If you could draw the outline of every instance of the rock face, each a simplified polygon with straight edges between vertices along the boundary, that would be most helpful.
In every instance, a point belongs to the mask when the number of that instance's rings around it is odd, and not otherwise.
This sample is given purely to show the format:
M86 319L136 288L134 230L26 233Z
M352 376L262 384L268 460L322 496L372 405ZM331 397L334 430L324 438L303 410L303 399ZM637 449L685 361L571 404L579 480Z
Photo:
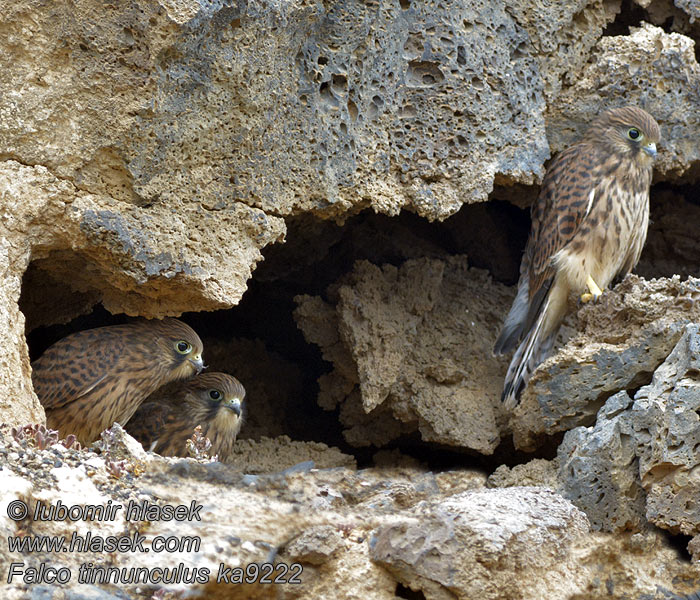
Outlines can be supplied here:
M700 515L696 500L700 491L696 475L700 461L700 420L698 416L700 403L700 325L694 323L686 326L673 350L655 372L650 384L639 389L632 400L626 392L620 392L607 401L593 428L580 427L567 433L559 450L560 478L563 494L587 512L595 528L607 530L639 529L646 520L661 528L694 536L700 534Z
M689 593L698 577L697 568L680 561L656 533L611 538L590 532L585 514L553 491L530 487L483 489L483 481L464 469L436 474L414 467L295 469L252 476L216 462L188 459L164 459L146 452L117 425L104 436L97 453L50 443L40 449L33 434L13 435L0 430L0 454L3 458L3 485L0 491L0 530L5 538L32 540L44 535L67 540L114 536L135 541L134 551L113 554L109 560L100 551L19 553L4 543L0 552L3 565L17 564L21 574L2 590L8 600L43 597L54 592L50 586L22 583L22 575L43 562L68 571L72 578L60 588L67 597L129 598L176 597L182 592L193 598L347 598L389 600L411 588L429 600L478 597L534 600L538 598L622 598L667 591ZM26 506L30 514L57 506L59 499L77 519L32 520L14 512ZM275 560L278 585L262 583L252 564ZM113 506L111 518L81 519L79 512L89 506ZM118 569L125 582L117 586L101 585L102 568ZM154 585L128 583L132 568L155 577ZM158 507L181 506L182 520L167 519ZM167 552L157 549L166 537L174 544ZM171 582L156 581L164 572ZM247 582L239 583L243 573L249 574ZM200 581L189 583L194 572ZM300 583L289 582L295 574Z
M383 445L403 433L419 430L423 440L467 448L489 455L499 443L498 406L505 361L491 357L491 350L510 294L504 287L491 281L485 272L468 268L466 256L444 260L409 260L398 268L388 265L379 267L366 262L357 263L350 276L333 286L328 295L335 300L335 307L318 297L297 297L296 320L308 340L320 346L326 359L333 362L334 370L320 381L319 404L329 410L339 405L345 438L353 445Z
M397 515L395 522L379 527L370 543L372 559L387 567L406 586L423 592L427 598L481 598L490 599L516 597L550 597L556 593L563 597L580 591L585 578L571 557L572 543L588 533L588 521L583 514L554 493L533 488L513 488L465 492L449 497L434 506L421 503L405 515ZM538 581L537 589L528 589L524 581Z
M699 118L695 107L700 99L700 70L695 55L694 42L686 36L674 33L668 34L658 27L645 24L639 28L633 28L630 35L601 38L594 51L590 62L582 71L574 84L568 87L552 105L548 114L548 136L553 150L562 150L570 141L571 124L586 124L581 118L584 114L596 114L612 104L620 104L620 100L637 103L654 115L661 125L664 150L660 154L656 169L671 178L681 175L700 158L700 149L680 132L695 129ZM672 103L667 102L669 97L675 98ZM581 133L580 125L575 137Z
M3 598L173 599L183 592L196 598L512 598L613 599L674 597L700 589L700 518L698 506L698 332L700 297L698 223L700 75L694 43L700 40L698 3L685 0L470 1L358 0L343 1L171 0L118 2L16 0L0 7L0 333L0 529L3 536L142 535L150 551L157 535L201 540L201 548L162 552L83 553L0 551L0 564L65 564L74 576L63 588L17 580L3 587ZM529 223L527 213L551 155L571 143L602 109L625 104L639 104L658 118L663 138L655 171L649 239L638 272L592 307L572 307L568 339L535 373L516 412L505 415L498 401L508 358L491 356L492 346L510 302ZM115 426L93 450L79 450L39 427L44 415L31 386L30 358L64 334L129 316L181 316L202 334L208 366L236 374L248 389L246 421L231 465L200 459L164 460L146 452ZM19 499L32 509L40 503L104 506L132 501L201 506L201 517L178 522L118 517L106 521L11 520L7 507ZM197 584L77 584L78 567L89 562L100 567L179 568L211 574ZM302 571L302 584L227 583L231 570L267 561ZM683 562L659 530L694 537L688 546L694 562ZM537 460L521 452L540 449Z
M595 419L597 412L609 397L622 390L633 390L649 382L654 372L669 355L683 334L687 324L700 321L700 280L692 277L682 282L679 277L646 281L632 275L613 290L605 293L600 302L579 310L574 328L577 332L560 351L545 361L535 372L511 420L516 446L533 449L541 435L564 431L579 425L590 425Z

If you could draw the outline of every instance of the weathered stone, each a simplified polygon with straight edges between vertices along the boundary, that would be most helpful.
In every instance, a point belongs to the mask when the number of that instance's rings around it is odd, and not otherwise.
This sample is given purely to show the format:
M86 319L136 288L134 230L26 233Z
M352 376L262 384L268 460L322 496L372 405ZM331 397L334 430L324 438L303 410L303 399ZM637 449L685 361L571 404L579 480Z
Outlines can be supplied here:
M511 420L516 447L534 449L540 436L568 430L580 425L588 426L594 422L598 411L609 397L622 390L635 389L649 382L654 371L667 357L682 335L687 323L700 321L700 280L692 277L682 282L679 277L645 281L631 274L612 290L606 292L598 303L583 308L577 313L574 328L577 332L565 345L537 368L524 392Z
M286 436L271 439L263 436L260 440L242 439L238 440L234 446L232 455L228 462L232 465L248 473L263 473L283 470L305 461L312 461L315 468L350 467L355 467L355 459L351 456L343 453L336 448L329 447L323 443L295 441Z
M639 480L639 463L630 412L632 401L626 392L622 391L611 397L600 411L595 426L590 428L580 427L567 432L558 450L560 493L587 514L593 528L606 531L641 530L645 522L646 495Z
M180 552L120 552L113 562L104 563L104 552L10 554L7 544L0 546L0 561L36 566L43 562L72 570L73 578L59 590L69 599L83 594L114 593L114 586L76 584L80 564L155 569L183 567L209 570L208 583L190 584L185 582L162 584L157 594L167 600L185 591L188 596L210 600L272 598L282 599L331 598L393 600L402 586L422 591L426 598L497 598L505 600L547 598L636 598L641 593L654 593L658 586L682 594L697 589L700 576L697 566L678 560L675 551L654 531L635 536L587 534L587 520L578 510L554 492L528 488L484 490L472 471L447 471L436 476L415 465L398 469L387 466L356 471L348 468L324 469L295 468L252 477L221 463L180 459L165 459L148 453L145 461L124 456L116 470L107 455L55 445L41 451L27 442L15 442L0 426L0 532L5 536L59 535L126 536L144 536L144 548L153 549L156 536L171 536L185 544ZM114 518L89 521L13 521L7 516L8 502L20 499L33 510L37 503L98 506L121 505ZM228 584L216 581L219 571L272 560L288 567L287 578L301 565L300 584ZM185 521L126 518L126 506L130 502L203 507ZM40 595L50 590L15 582L3 588L3 599L26 599L28 589ZM143 585L118 585L120 598L142 598ZM194 538L202 541L196 549L185 546Z
M529 598L555 596L562 598L581 591L584 579L580 570L576 568L571 551L572 542L586 535L589 525L583 513L552 491L533 488L509 488L466 492L443 499L435 504L425 503L406 513L396 515L394 522L382 526L374 533L371 543L371 557L391 571L405 585L424 594L428 599L469 598ZM528 582L539 581L538 597Z
M335 309L318 298L298 297L295 318L309 340L321 345L325 358L334 361L335 371L321 381L320 405L329 409L341 402L341 420L346 428L346 439L357 446L371 443L382 445L404 432L419 430L423 440L470 448L486 454L491 453L500 440L497 423L504 359L493 359L491 350L508 296L504 287L491 281L485 272L468 268L465 256L443 260L409 260L398 268L388 265L381 268L366 262L358 262L352 274L335 286L332 295L337 301Z
M559 450L561 493L585 511L595 528L611 531L642 529L647 520L660 528L691 535L700 534L700 510L697 499L700 494L700 481L696 474L700 469L700 418L700 324L694 323L686 326L680 339L663 364L656 369L651 383L639 389L632 401L626 391L622 391L610 398L600 412L595 426L590 428L580 427L568 432Z
M581 135L591 116L598 114L604 109L625 104L638 104L653 115L661 125L662 137L659 156L655 163L655 171L671 179L681 175L700 159L700 148L689 133L700 127L700 114L697 109L700 99L700 67L697 62L692 38L676 33L667 33L662 29L645 23L640 28L632 28L629 36L602 37L595 48L588 64L576 78L548 108L547 121L547 135L553 151L560 151Z
M647 491L646 517L649 521L660 527L689 535L700 534L700 418L697 413L700 409L700 323L686 326L682 337L666 360L655 372L652 382L637 392L630 417L633 424L639 459L639 474L642 484Z
M505 2L465 4L447 0L438 7L384 2L376 7L357 1L327 5L297 1L265 5L173 2L112 6L56 2L50 11L27 10L22 2L3 12L8 41L0 49L8 58L0 94L13 99L4 110L0 146L26 164L41 164L84 189L136 204L198 202L215 211L241 201L278 215L302 210L337 215L367 204L394 215L403 205L433 219L454 213L464 201L485 200L497 173L527 183L540 174L549 149L544 134L542 76L523 21L547 19L552 37L556 31L572 46L584 38L579 61L611 16L598 1L590 19L568 33L573 11L546 10L532 17L525 6L513 17ZM556 46L547 49L554 63L555 57L566 51ZM69 115L65 106L81 107Z
M559 464L557 458L551 461L542 459L534 459L526 463L516 465L511 468L505 465L500 465L488 478L486 482L487 487L494 488L521 486L532 486L543 487L556 490L558 483L557 475Z
M305 532L288 544L285 551L293 560L307 563L315 565L320 565L328 561L331 556L338 550L342 543L342 537L337 528L329 525L325 525L311 529Z

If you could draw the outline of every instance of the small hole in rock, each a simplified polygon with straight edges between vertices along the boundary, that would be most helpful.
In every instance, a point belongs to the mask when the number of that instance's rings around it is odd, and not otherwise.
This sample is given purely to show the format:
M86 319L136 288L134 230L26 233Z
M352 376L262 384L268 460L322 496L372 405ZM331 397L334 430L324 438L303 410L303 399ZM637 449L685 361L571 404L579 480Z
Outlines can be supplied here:
M426 600L426 596L424 595L422 591L414 591L398 582L395 592L395 596L402 599L409 600Z

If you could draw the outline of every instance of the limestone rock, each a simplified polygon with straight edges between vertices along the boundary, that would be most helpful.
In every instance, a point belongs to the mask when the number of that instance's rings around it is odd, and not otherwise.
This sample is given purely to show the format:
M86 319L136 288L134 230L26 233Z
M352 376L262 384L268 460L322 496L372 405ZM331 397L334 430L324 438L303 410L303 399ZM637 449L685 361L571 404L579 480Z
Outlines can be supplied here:
M682 282L679 277L648 281L631 275L612 290L607 291L597 304L584 307L577 313L574 328L578 333L536 369L511 420L516 447L531 449L537 445L539 437L593 423L598 411L609 397L623 390L632 390L650 382L652 374L666 358L681 337L687 323L700 321L700 279L691 277Z
M105 193L126 203L202 203L214 212L244 202L275 214L308 211L335 216L368 204L392 215L405 206L430 218L445 218L466 202L486 199L497 173L527 183L540 174L549 149L544 134L543 76L522 20L547 19L552 31L565 31L572 21L571 11L544 10L544 14L512 16L504 2L465 5L451 0L438 7L382 2L379 10L358 0L325 6L298 1L251 6L172 1L110 7L89 3L73 6L56 4L50 12L33 10L29 2L16 3L2 14L8 33L0 50L9 59L0 86L0 96L13 99L3 112L0 143L5 153L27 164L41 164L92 193ZM612 15L604 14L598 1L595 15L566 40L572 45L586 38L579 60ZM564 48L549 48L553 61ZM80 107L69 115L65 107Z
M405 585L416 591L420 590L429 600L455 598L462 599L475 598L492 599L557 597L562 598L581 591L584 577L571 552L573 542L586 535L589 524L583 513L552 491L533 488L509 488L466 492L446 498L434 505L420 504L412 511L396 515L395 521L379 527L371 540L371 557L391 571ZM531 586L536 580L540 589Z
M696 109L700 82L700 67L697 63L693 39L677 33L666 33L663 29L644 23L640 28L631 28L631 35L602 37L594 49L589 63L548 109L548 123L547 132L553 151L560 151L580 136L591 115L598 114L603 109L624 104L638 104L652 114L660 124L662 135L659 157L655 163L655 171L675 179L700 159L700 150L688 134L698 128L700 118Z
M639 462L639 475L643 486L647 491L646 517L649 521L660 527L688 535L700 534L700 507L697 502L700 491L700 452L700 418L698 414L700 407L700 322L686 327L681 338L666 360L655 372L651 383L637 392L630 417L634 426Z
M6 543L0 546L1 563L20 562L29 567L45 562L70 569L73 579L59 590L68 598L117 596L121 599L143 598L143 583L113 586L77 584L78 569L84 563L108 567L152 569L198 568L205 581L198 583L172 582L147 589L147 597L175 598L184 590L189 597L222 600L229 598L258 599L347 598L361 600L391 600L411 586L430 600L443 597L520 599L585 597L593 600L633 598L663 590L686 594L699 587L700 573L697 566L681 561L660 535L653 532L631 535L589 534L584 514L552 491L533 488L483 489L481 480L468 470L445 471L436 476L417 465L356 470L348 468L317 469L297 468L256 476L244 475L235 468L216 462L163 458L148 453L145 461L124 455L122 469L113 469L108 456L55 444L42 450L25 440L15 441L5 427L0 427L0 529L4 536L79 535L144 537L143 547L154 551L160 535L183 544L176 552L121 552L108 562L100 551L11 553ZM120 506L113 518L75 521L12 520L6 515L10 501L22 500L32 511L39 501L54 506L59 500L70 506ZM295 563L302 566L301 584L230 584L216 580L220 572L272 560L291 569ZM137 504L193 506L196 512L183 521L147 518L125 514L130 500ZM57 590L15 582L3 587L3 596L13 600L27 598L28 588L38 599ZM198 539L198 547L187 546Z
M315 565L320 565L327 561L338 549L342 542L342 536L335 527L328 525L314 528L303 533L286 547L286 554L290 556L293 560L309 563Z
M535 486L548 488L553 490L557 490L558 482L557 474L559 464L557 458L551 461L542 459L534 459L526 463L516 465L511 468L505 465L500 465L488 478L486 483L488 487L495 488L522 486Z
M639 477L639 463L633 428L628 410L633 404L626 391L621 391L609 399L599 413L595 426L590 428L579 427L567 432L558 451L560 466L559 473L560 493L587 514L593 528L608 531L622 531L627 529L638 531L644 527L645 521L646 496Z
M315 468L350 467L355 467L355 461L353 457L343 453L336 448L332 448L322 443L294 441L287 436L281 436L277 438L263 437L257 441L246 439L238 439L233 449L233 453L228 462L232 465L253 474L284 470L302 462L312 461Z
M320 405L329 409L341 403L341 420L346 428L346 439L355 446L370 443L382 445L404 432L419 430L423 440L470 448L489 455L500 440L497 421L505 361L491 357L491 350L509 295L504 287L491 281L485 272L468 268L465 256L443 260L409 260L398 268L388 265L378 267L367 262L358 262L353 272L334 287L335 307L315 297L298 297L295 318L308 340L320 345L326 359L334 362L335 370L321 381Z
M599 529L617 531L625 529L640 530L648 521L661 528L689 535L700 534L700 516L696 500L700 491L700 484L696 475L700 461L697 449L700 444L700 423L697 412L700 407L700 324L694 323L686 326L680 339L663 364L656 369L651 383L639 389L632 400L626 392L622 391L610 398L600 412L595 426L590 428L580 427L567 433L559 450L561 492L587 514L593 526Z

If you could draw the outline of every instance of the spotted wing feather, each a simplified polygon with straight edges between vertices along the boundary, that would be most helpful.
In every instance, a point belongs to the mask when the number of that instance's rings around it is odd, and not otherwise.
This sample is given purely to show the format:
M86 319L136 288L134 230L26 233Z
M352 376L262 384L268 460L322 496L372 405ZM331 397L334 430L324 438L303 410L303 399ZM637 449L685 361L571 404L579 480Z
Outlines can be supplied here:
M167 425L174 417L173 412L174 405L170 405L166 403L158 401L143 403L127 424L127 431L144 446L147 450L155 450L159 444L160 439Z
M61 340L52 346L38 359L32 365L32 378L35 391L40 398L45 409L57 409L88 394L103 382L108 374L114 373L115 368L126 351L126 341L123 336L117 335L108 328L100 328L76 333Z
M580 143L572 146L557 156L550 166L544 179L539 197L532 210L532 227L525 254L524 266L528 271L529 287L528 291L529 301L528 311L523 324L523 333L527 333L535 323L552 284L555 272L553 261L558 252L567 246L578 232L582 223L595 201L595 180L592 165L597 163L594 147L586 143Z

